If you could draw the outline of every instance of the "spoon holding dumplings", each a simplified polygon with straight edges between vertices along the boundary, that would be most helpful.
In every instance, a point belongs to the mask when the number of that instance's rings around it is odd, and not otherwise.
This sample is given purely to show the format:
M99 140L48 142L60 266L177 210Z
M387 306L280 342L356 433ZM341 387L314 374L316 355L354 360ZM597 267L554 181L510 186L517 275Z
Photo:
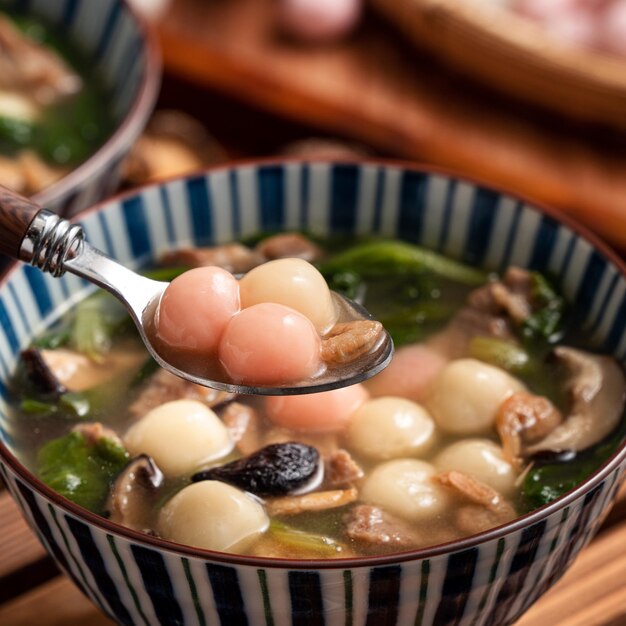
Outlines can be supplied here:
M390 336L361 305L333 291L329 294L336 314L333 325L319 337L319 365L313 374L294 381L289 375L284 380L264 374L273 367L272 357L285 367L285 359L272 356L271 352L281 339L277 334L256 329L251 331L244 326L244 318L256 307L267 312L273 304L260 304L241 311L247 315L235 314L225 333L230 335L229 349L220 347L219 355L224 353L223 364L216 353L207 355L191 355L185 350L173 349L160 339L158 330L159 308L171 283L153 280L132 271L109 257L86 241L82 227L65 220L54 213L7 189L0 187L0 252L33 265L42 271L57 277L68 271L112 293L126 307L149 353L161 367L180 377L200 385L234 393L265 395L292 395L328 391L361 382L375 375L388 365L393 355L393 343ZM241 369L237 363L231 365L232 355L250 354L248 366ZM289 337L282 354L298 353L301 344ZM266 338L256 349L254 345L239 345L248 336ZM302 324L298 311L280 311L283 316L298 316L297 323ZM293 319L285 323L291 327Z

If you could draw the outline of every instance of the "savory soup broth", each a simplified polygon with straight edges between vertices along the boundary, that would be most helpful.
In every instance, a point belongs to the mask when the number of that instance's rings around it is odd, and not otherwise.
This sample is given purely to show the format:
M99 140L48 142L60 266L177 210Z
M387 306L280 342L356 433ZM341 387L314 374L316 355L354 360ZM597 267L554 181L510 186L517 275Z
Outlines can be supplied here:
M572 413L572 361L591 355L560 297L545 280L517 270L502 277L489 276L444 259L420 261L419 269L404 257L406 243L371 241L328 246L315 261L331 286L359 299L395 337L398 363L367 385L346 393L349 416L340 423L327 418L340 403L327 404L320 393L318 409L296 398L291 409L280 399L229 396L169 379L148 359L123 311L107 295L96 293L35 342L35 357L25 358L16 375L13 421L18 454L25 465L73 500L120 521L108 489L132 456L148 452L133 442L148 440L135 426L168 402L192 401L211 408L221 424L207 423L213 441L226 431L229 442L184 470L171 471L167 463L180 461L162 456L164 478L154 488L136 487L144 501L141 513L123 523L183 543L258 555L309 558L378 554L433 545L498 526L566 492L602 463L624 436L622 372L609 359L585 363L588 370L608 368L604 373L621 403L614 423L599 429L597 441L579 440L575 434L551 451L540 446ZM289 446L291 441L314 448L325 470L323 479L311 488L294 483L293 489L257 487L256 477L276 468L265 456L259 461L251 488L239 487L256 521L242 536L210 543L192 534L171 532L171 520L177 520L177 507L193 506L176 501L189 488L221 481L238 486L251 475L235 467L235 480L212 472L269 446ZM94 461L67 443L68 431L95 422L114 432L124 441L119 450L110 447ZM64 369L50 355L66 351L70 363L77 353L88 359L74 366L85 375L77 388L71 375L61 382L61 390L41 391L41 360L54 373ZM481 426L483 403L459 376L476 376L474 387L487 375L489 391L502 388L496 403L497 416ZM85 490L71 491L73 472L92 472L91 463L109 468ZM483 301L497 283L516 297L503 308ZM520 422L529 415L540 425L557 420L539 434ZM100 430L80 432L89 441L109 434ZM459 422L457 414L469 405L479 408ZM518 325L501 316L526 314ZM534 286L531 294L518 287L516 281ZM533 302L530 308L522 306L522 292ZM51 453L50 440L66 441ZM430 375L431 381L420 392L414 392ZM354 425L369 420L369 431ZM181 268L158 271L174 276ZM554 357L556 345L568 347ZM155 447L156 466L162 453ZM167 441L168 450L179 442Z

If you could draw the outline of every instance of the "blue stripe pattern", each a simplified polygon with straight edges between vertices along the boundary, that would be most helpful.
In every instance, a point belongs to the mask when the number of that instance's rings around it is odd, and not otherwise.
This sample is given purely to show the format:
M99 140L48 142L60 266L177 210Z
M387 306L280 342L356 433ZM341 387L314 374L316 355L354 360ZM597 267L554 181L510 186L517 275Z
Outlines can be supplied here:
M119 624L162 625L212 624L215 620L225 626L288 623L298 625L344 624L348 626L406 625L433 626L503 626L514 623L521 612L560 577L597 528L625 475L624 453L609 474L575 500L521 529L426 559L381 565L365 562L357 570L327 561L324 572L305 563L299 568L232 565L206 557L179 554L175 547L165 552L121 534L114 537L115 552L107 530L80 519L26 484L2 460L14 450L6 404L6 380L0 378L0 433L0 467L11 492L18 497L36 531L63 570ZM401 238L422 242L428 235L435 247L447 249L453 237L458 258L503 269L512 253L527 252L527 265L539 269L562 266L555 276L558 286L570 285L573 306L587 317L599 344L614 354L626 346L626 277L598 250L587 254L581 238L551 217L537 214L532 207L508 200L494 191L437 175L438 214L429 203L435 181L431 173L367 164L373 198L359 198L366 171L359 165L267 164L253 168L224 170L164 184L106 204L101 212L83 217L87 235L99 239L108 252L129 253L128 265L134 268L159 251L173 247L188 235L184 226L188 220L194 240L201 245L240 232L243 224L258 224L261 231L279 231L288 219L288 202L298 202L299 209L289 219L337 233L364 230L376 234L392 225ZM5 379L21 348L21 338L45 323L53 323L68 298L75 297L84 284L68 275L55 282L31 267L20 266L0 286L0 367ZM229 199L234 214L228 216L218 205L218 199ZM102 29L116 31L114 13L109 13ZM300 197L286 196L293 172L300 187L289 189ZM153 208L164 228L149 228ZM253 196L257 214L251 219L247 199ZM21 298L21 289L28 289L35 304L30 311L30 298ZM328 197L328 206L319 206L319 199ZM76 9L66 4L67 17ZM391 210L395 223L384 213Z
M266 167L258 176L258 188L260 208L260 218L261 230L265 232L272 232L278 230L285 221L285 200L283 192L285 183L285 172L283 167Z
M215 606L219 615L222 624L232 624L232 626L247 626L248 622L245 610L242 593L240 588L238 574L236 568L207 563L206 569L211 588L215 599Z
M494 220L496 213L495 209L500 198L499 194L483 188L478 188L475 193L473 206L470 217L469 230L466 245L466 252L463 259L470 264L482 265L492 234Z
M164 558L159 553L134 544L131 550L142 577L144 587L149 595L156 615L162 626L167 626L173 623L180 624L184 623L182 612L179 604L175 596L174 591Z
M130 197L122 203L122 209L126 225L126 232L133 232L133 236L130 240L132 251L135 258L142 258L151 252L151 242L149 236L148 226L143 197Z
M213 231L211 216L212 205L210 199L208 189L208 183L204 177L198 177L188 181L186 185L187 198L193 226L194 238L195 243L200 246L212 243Z

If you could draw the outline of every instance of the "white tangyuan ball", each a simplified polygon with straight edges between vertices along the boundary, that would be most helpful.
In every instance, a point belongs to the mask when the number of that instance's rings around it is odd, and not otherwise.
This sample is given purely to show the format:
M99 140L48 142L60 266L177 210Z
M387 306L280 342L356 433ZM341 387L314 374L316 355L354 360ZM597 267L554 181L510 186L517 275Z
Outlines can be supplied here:
M393 397L382 397L367 401L358 408L353 415L347 435L348 445L354 452L374 460L382 460L419 455L427 450L433 442L435 431L434 422L426 410L418 404L403 398Z
M434 465L442 472L455 470L469 475L490 486L504 496L511 495L515 490L515 484L517 473L514 467L503 457L501 447L494 442L487 439L467 439L453 443L440 452L434 461Z
M284 305L296 310L308 318L320 334L326 333L335 322L337 315L331 293L322 275L313 265L302 259L288 258L270 261L251 270L240 281L241 308L246 308L259 303L270 302Z
M360 499L367 503L379 506L388 512L408 520L415 521L433 518L442 513L448 507L450 500L444 488L437 484L432 479L436 472L432 465L423 461L415 459L396 459L377 466L365 480L361 490Z
M497 411L502 402L515 392L526 389L523 384L503 370L474 359L466 358L450 362L441 372L433 384L432 392L426 404L438 427L449 433L463 435L487 433L493 427Z
M226 427L216 414L202 402L195 400L175 400L161 405L151 410L128 430L124 438L124 443L131 455L146 454L152 457L158 466L166 476L179 476L190 472L203 463L227 455L232 449L233 445Z
M269 519L260 501L249 494L227 484L217 481L202 481L185 487L166 503L161 510L158 518L157 529L161 537L165 539L192 546L213 550L235 552L244 551L269 525Z

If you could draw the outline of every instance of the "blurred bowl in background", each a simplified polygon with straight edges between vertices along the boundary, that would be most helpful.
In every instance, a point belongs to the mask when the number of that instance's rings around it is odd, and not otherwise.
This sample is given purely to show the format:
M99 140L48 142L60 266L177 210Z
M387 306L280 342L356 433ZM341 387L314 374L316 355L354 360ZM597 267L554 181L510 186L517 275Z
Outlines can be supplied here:
M144 128L154 107L160 86L160 58L155 35L124 0L100 0L96 3L85 0L49 0L33 3L0 0L0 10L10 16L15 15L38 19L65 43L65 37L81 56L82 69L86 78L96 75L102 84L107 112L110 114L112 131L99 147L77 166L68 166L68 173L35 193L34 200L49 209L66 216L70 216L104 198L117 188L122 161Z

